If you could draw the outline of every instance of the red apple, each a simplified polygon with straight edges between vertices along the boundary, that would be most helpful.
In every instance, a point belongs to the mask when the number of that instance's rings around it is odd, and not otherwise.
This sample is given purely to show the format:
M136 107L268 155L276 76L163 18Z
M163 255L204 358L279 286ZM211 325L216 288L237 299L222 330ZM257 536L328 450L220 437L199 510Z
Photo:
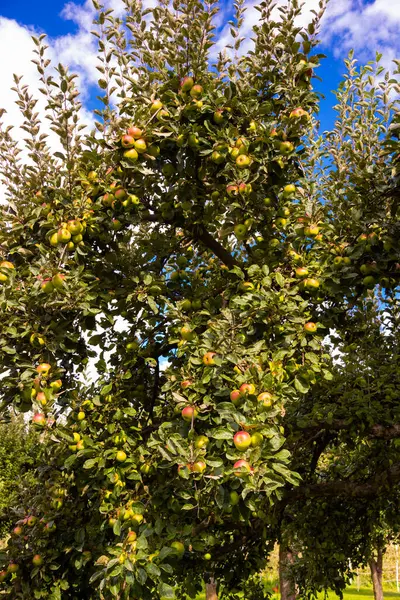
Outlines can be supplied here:
M130 136L135 139L138 139L142 137L143 133L142 129L136 126L130 126L127 131L128 136Z
M47 363L42 363L38 365L36 369L38 373L43 375L47 375L51 368L51 365Z
M185 421L190 422L197 417L198 412L195 407L188 405L182 409L181 414L182 417Z
M40 413L35 413L32 419L33 424L40 427L44 427L46 423L46 419L44 415Z
M307 322L304 326L304 330L308 333L315 333L317 330L317 324L313 322Z
M241 400L241 394L240 390L236 389L230 393L230 399L235 406L239 405Z
M134 145L135 141L134 137L128 134L126 134L121 137L121 145L125 148L132 148Z
M43 559L41 555L37 554L35 554L32 560L32 564L37 567L40 567L43 563Z
M273 395L269 392L263 392L258 395L257 400L258 402L262 403L263 407L265 408L269 408L273 403Z
M181 382L181 385L180 383L182 389L186 389L187 388L191 385L192 385L193 382L190 380L185 380Z
M235 475L240 476L238 477L245 475L244 471L247 471L247 473L251 473L253 470L250 465L246 460L240 459L234 463L233 468L235 472Z
M207 366L211 366L216 364L214 358L214 356L217 354L214 352L207 352L203 357L202 362L203 360L203 364Z
M256 391L254 384L243 383L239 388L241 395L254 395Z
M251 437L249 433L245 431L239 431L234 435L233 440L235 446L238 450L243 451L247 450L250 447L251 443Z
M206 464L204 461L198 460L192 464L192 466L191 470L196 473L202 473L204 472L206 468Z

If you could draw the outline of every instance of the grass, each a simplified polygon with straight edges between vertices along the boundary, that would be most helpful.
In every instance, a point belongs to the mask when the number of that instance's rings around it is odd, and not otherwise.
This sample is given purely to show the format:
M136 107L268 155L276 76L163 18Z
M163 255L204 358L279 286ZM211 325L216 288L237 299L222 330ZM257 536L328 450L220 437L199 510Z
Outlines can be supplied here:
M373 592L372 588L362 587L358 590L353 586L346 589L344 593L344 600L369 600L373 599ZM385 599L388 598L396 599L400 600L400 593L396 592L392 590L390 591L384 590L384 595ZM332 592L328 596L329 600L336 600L338 597Z

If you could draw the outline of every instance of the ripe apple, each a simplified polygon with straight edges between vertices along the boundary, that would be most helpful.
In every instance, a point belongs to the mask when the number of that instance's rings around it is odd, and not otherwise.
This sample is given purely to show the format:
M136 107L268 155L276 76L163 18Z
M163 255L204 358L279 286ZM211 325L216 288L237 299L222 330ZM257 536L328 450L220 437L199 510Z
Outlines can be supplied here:
M51 369L51 365L47 363L41 363L36 367L36 371L40 374L44 376L46 376L49 372Z
M289 115L289 118L295 119L305 117L307 117L307 120L311 118L310 117L309 113L302 108L300 107L299 107L292 110Z
M260 432L256 432L251 435L251 446L253 447L257 447L261 445L263 441L263 436Z
M140 138L141 139L135 140L134 147L138 153L139 154L145 153L147 149L147 145L144 139Z
M53 381L49 384L51 389L56 392L60 390L62 386L62 382L61 379L59 379L54 381Z
M63 227L59 229L57 233L57 238L59 243L67 243L69 242L71 238L71 234L69 230L65 227Z
M204 365L209 366L215 365L216 364L214 358L214 356L217 354L214 352L208 352L203 356L202 360Z
M81 233L83 229L81 224L79 220L75 219L71 220L68 220L67 227L71 234L73 236L77 235Z
M308 276L309 272L307 268L303 267L297 267L295 271L295 276L298 278L304 278Z
M304 228L304 235L306 235L308 237L314 237L318 235L320 230L320 228L316 225L313 224Z
M35 516L31 515L32 516L29 516L27 520L27 524L29 527L33 527L36 523L37 522L37 518Z
M122 147L127 148L132 148L134 145L135 141L134 137L128 134L124 134L121 138L121 143Z
M143 522L144 518L142 514L138 513L134 513L132 516L132 519L133 525L139 525Z
M253 395L257 392L256 391L254 384L243 383L239 388L241 395L245 396L246 395Z
M185 76L181 81L180 85L181 91L186 93L190 91L194 85L194 81L193 77L189 76Z
M257 401L261 403L262 403L263 408L268 408L272 406L273 402L273 395L269 392L261 392L257 397Z
M84 417L86 416L84 411L79 411L77 415L77 419L78 421L82 421L86 418Z
M76 450L79 451L83 450L85 448L83 440L79 440L76 445Z
M247 168L251 163L251 159L248 155L244 154L239 154L236 159L236 166L241 169Z
M35 554L32 559L32 564L36 567L40 567L43 563L43 559L41 555L37 554Z
M52 282L50 278L49 278L42 280L41 287L42 291L48 294L52 293L54 291L54 287Z
M56 530L56 524L53 522L48 522L47 524L46 522L45 528L46 532L52 532Z
M239 431L234 435L233 440L235 446L238 450L243 451L247 450L250 447L251 443L251 437L249 433L245 431Z
M46 395L44 392L39 392L36 397L37 402L44 406L47 404L47 400Z
M127 456L125 452L121 450L117 452L116 456L116 460L119 462L125 462L125 461L127 458Z
M39 427L44 427L46 424L46 419L44 415L40 413L35 413L32 419L33 424Z
M238 406L241 402L242 395L241 394L240 390L236 389L230 393L230 399L235 406Z
M132 543L132 542L136 541L137 537L137 535L135 531L129 531L127 535L127 541L128 543Z
M131 162L136 162L138 158L138 153L136 149L134 148L130 148L132 149L127 150L123 153L123 157L127 160Z
M180 332L183 339L189 341L193 340L195 336L194 332L191 329L189 325L185 325L181 328Z
M14 270L15 268L13 263L9 261L2 261L0 264L0 268L8 270Z
M248 462L249 461L243 460L245 459L240 459L234 463L233 467L235 474L235 475L240 476L239 477L247 474L252 472L252 470L253 470ZM246 471L247 473L244 472Z
M198 460L192 464L191 470L196 473L200 473L200 474L204 472L206 468L206 464L204 461Z
M225 163L225 156L221 153L217 151L213 151L211 155L211 160L216 164L222 164L224 161Z
M81 439L81 437L79 433L75 432L73 432L73 438L76 443L80 441Z
M60 273L58 273L52 277L52 283L55 289L60 290L62 290L64 288L65 284L65 275Z
M222 124L224 120L223 112L222 110L218 110L214 112L213 119L214 123L218 125Z
M1 572L0 570L0 583L4 582L6 578L8 573L7 572L6 570L2 570Z
M283 141L279 143L278 148L279 152L283 155L287 155L293 152L294 148L293 144L291 142L287 141Z
M287 207L281 207L278 212L278 216L286 219L286 218L290 216L290 209Z
M181 558L183 555L185 551L185 547L183 543L179 541L173 541L171 544L171 548L173 548L179 556Z
M317 324L312 322L307 322L304 326L304 330L308 333L312 333L312 334L317 332Z
M320 286L320 283L318 279L312 278L307 278L303 281L303 285L305 289L313 290L317 290Z
M197 84L193 86L190 91L190 94L192 98L198 98L202 96L203 92L203 87L200 85Z
M20 536L23 532L23 530L21 526L16 526L13 530L13 534L17 536Z
M285 197L289 197L296 192L296 188L294 184L288 184L284 186L283 190L283 194Z
M7 568L8 573L12 573L13 574L17 573L19 569L19 565L17 563L11 562L10 562Z
M185 380L181 382L181 385L180 383L182 389L186 389L187 388L191 385L192 385L193 382L190 380Z
M158 99L153 101L150 107L150 112L153 114L157 113L157 112L163 108L163 104L162 104L161 100Z
M194 445L196 449L202 449L207 447L209 443L209 439L207 436L203 435L198 435L195 440Z
M135 139L138 139L142 137L143 133L142 129L136 126L130 126L127 131L127 134Z
M190 422L197 417L198 412L195 407L188 405L182 409L181 414L182 417L185 421Z

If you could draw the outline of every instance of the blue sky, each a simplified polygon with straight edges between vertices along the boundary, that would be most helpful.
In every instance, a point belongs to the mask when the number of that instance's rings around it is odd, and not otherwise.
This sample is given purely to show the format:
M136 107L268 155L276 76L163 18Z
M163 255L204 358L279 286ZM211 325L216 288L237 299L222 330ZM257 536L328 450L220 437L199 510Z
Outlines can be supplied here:
M7 58L0 65L0 76L2 83L0 94L0 107L5 106L12 122L16 116L13 99L7 90L12 84L12 73L24 74L26 83L37 86L35 70L30 61L33 46L30 40L31 33L48 33L51 54L54 59L69 65L80 72L86 106L89 110L85 116L90 120L89 111L93 104L91 97L96 78L94 42L89 32L92 15L91 0L77 0L68 3L63 0L0 0L0 55ZM400 57L400 0L331 0L323 22L321 51L328 56L318 71L324 82L315 82L315 87L327 97L321 107L321 125L323 129L332 127L334 116L332 109L335 100L331 91L337 88L344 70L343 60L350 48L354 48L356 57L362 62L372 59L376 50L383 52L383 64L389 67L393 58ZM255 0L246 0L245 34L250 31L258 13L254 9ZM308 22L310 10L318 8L318 0L305 0L304 24ZM121 0L105 0L108 6L121 10ZM226 33L226 24L222 23L219 33L222 42Z

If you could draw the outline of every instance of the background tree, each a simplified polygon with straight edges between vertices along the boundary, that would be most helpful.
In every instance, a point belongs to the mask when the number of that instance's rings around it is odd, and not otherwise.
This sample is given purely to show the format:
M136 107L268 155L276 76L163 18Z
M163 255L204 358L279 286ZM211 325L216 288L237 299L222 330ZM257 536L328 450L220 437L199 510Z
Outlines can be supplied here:
M20 523L24 536L11 536L0 576L10 598L165 598L195 596L206 579L208 598L236 596L245 589L247 599L264 595L256 577L276 539L293 552L293 565L304 568L296 583L301 594L332 586L340 592L347 580L349 558L365 559L371 539L370 530L358 528L339 556L317 572L317 560L329 558L311 546L313 528L324 525L322 498L349 502L347 514L341 509L340 532L344 531L366 497L377 496L372 517L385 513L400 476L395 444L387 461L377 439L372 453L362 440L371 430L384 431L396 416L396 401L380 404L381 387L390 353L380 355L374 402L346 372L357 397L357 407L344 405L343 374L324 338L333 329L336 347L353 360L357 349L349 350L365 309L372 311L375 296L396 307L398 229L393 188L387 187L396 148L385 145L394 104L390 94L397 84L386 76L377 84L370 66L358 73L350 59L348 77L338 93L339 119L333 132L319 138L314 129L319 97L312 89L312 76L321 56L316 53L318 27L325 3L307 28L296 27L300 9L295 0L273 13L272 1L262 2L252 50L241 56L243 4L235 5L231 48L214 58L214 20L217 4L185 1L144 10L138 2L125 0L126 14L120 21L96 3L101 101L95 132L84 136L80 124L80 103L74 77L61 64L51 73L43 37L33 40L52 128L63 147L55 153L47 146L30 93L16 77L16 92L23 115L29 161L23 162L9 128L0 133L1 169L8 193L0 234L3 326L0 350L3 369L2 402L24 412L34 407L33 420L47 442L39 475L40 491L32 498ZM99 376L91 383L86 381L90 358ZM307 551L307 563L296 556L296 543ZM359 349L366 369L375 356ZM366 544L362 554L356 535Z

